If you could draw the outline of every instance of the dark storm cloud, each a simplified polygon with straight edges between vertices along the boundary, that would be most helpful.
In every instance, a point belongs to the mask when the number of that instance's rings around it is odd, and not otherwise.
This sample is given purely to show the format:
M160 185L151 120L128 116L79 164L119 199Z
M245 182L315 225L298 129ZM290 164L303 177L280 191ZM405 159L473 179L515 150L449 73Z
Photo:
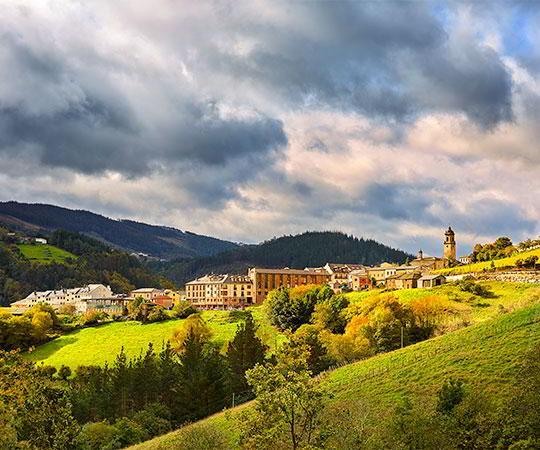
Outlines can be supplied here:
M257 43L248 55L237 56L211 47L208 66L230 72L236 77L280 95L288 105L322 105L400 121L411 119L421 114L435 111L462 112L481 127L489 128L512 118L510 77L497 54L471 39L450 39L453 30L446 30L440 18L434 13L430 3L414 2L311 2L289 5L289 14L297 19L300 26L284 27L278 24L266 23L256 28L239 24L238 34L254 39Z

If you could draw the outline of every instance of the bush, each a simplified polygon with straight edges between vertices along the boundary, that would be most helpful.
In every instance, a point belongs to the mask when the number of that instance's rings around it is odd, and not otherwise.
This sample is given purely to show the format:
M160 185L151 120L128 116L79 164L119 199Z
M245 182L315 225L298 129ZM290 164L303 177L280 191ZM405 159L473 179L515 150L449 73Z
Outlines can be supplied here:
M94 310L88 310L82 315L81 320L81 324L85 326L94 325L107 318L109 316L105 313L100 311Z
M173 316L179 319L184 319L188 317L193 314L196 314L198 311L190 302L186 301L180 301L175 304L172 310Z
M158 322L167 320L170 318L165 311L163 307L159 306L154 306L156 307L151 308L143 322L146 323Z
M106 448L112 449L121 447L118 445L118 432L116 428L106 422L95 422L93 423L88 423L83 426L80 433L77 438L78 447L82 450L100 450Z
M484 298L488 298L493 297L493 293L485 287L477 283L472 279L467 277L457 282L457 284L462 291L471 293Z

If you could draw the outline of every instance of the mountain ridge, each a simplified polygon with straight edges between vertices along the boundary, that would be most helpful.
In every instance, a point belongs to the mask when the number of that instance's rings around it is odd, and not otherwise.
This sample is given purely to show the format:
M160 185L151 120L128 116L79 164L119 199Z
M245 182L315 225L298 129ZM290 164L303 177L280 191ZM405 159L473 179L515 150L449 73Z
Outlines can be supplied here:
M22 203L14 201L0 202L0 222L22 231L34 233L48 233L60 229L84 234L120 249L130 252L145 253L151 256L166 259L170 259L182 257L189 258L212 255L238 246L235 243L166 226L148 224L129 219L115 219L89 211L81 209L71 209L49 204L35 203Z

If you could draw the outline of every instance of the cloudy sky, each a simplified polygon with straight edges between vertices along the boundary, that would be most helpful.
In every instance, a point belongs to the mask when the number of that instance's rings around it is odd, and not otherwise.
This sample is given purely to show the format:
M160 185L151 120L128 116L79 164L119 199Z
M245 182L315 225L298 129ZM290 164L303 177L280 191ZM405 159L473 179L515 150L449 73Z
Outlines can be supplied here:
M238 241L251 242L306 230L341 230L413 251L420 247L433 254L440 253L442 232L450 223L457 232L459 254L469 251L471 244L507 234L516 240L540 234L540 2L380 2L180 1L29 1L0 0L0 200L43 202L171 226Z

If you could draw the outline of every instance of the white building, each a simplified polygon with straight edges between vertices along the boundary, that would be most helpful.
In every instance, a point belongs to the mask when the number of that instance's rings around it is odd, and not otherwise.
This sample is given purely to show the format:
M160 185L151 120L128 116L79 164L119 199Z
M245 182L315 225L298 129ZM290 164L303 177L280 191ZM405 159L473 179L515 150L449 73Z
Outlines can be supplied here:
M52 290L44 291L35 291L28 295L25 299L12 303L11 307L15 309L24 311L40 303L48 304L57 309L64 305L75 305L77 313L83 313L91 309L97 309L104 310L117 309L123 305L124 300L114 295L110 287L102 284L90 284L86 286L69 289Z

